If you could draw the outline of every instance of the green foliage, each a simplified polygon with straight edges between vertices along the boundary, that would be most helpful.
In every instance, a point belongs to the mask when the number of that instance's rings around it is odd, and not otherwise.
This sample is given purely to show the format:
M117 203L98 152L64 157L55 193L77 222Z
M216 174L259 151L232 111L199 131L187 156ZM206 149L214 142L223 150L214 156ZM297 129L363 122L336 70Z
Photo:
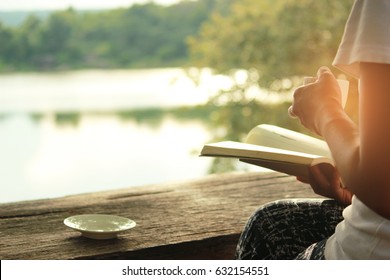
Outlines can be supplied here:
M71 8L51 13L45 20L40 20L34 16L28 17L19 27L6 27L0 23L0 70L6 71L21 70L45 70L82 68L155 67L184 65L188 60L186 38L197 33L200 26L214 10L218 9L223 12L230 0L200 0L196 1L185 1L167 7L153 4L135 5L131 7L106 11L82 12L76 11Z
M229 89L222 91L210 102L221 106L212 119L217 126L225 128L214 135L216 140L227 139L231 140L242 141L252 127L261 123L269 123L308 133L297 121L290 118L287 113L288 103L273 105L264 105L250 94L253 88L259 88L273 92L289 93L294 88L301 84L303 76L314 76L319 66L331 64L336 53L344 28L353 1L347 0L336 1L328 0L237 0L232 3L229 11L223 14L218 12L214 13L208 22L204 23L199 33L189 38L188 42L193 65L200 67L211 67L215 72L229 75L234 79L238 69L243 69L248 73L244 81L238 82ZM220 172L234 169L235 165L231 161L223 159L217 159L212 167L212 172ZM356 101L355 83L351 83L350 96ZM354 111L347 105L350 115ZM334 69L336 74L341 74Z
M188 39L192 57L197 65L211 67L222 73L228 73L232 69L253 69L258 71L261 87L279 91L290 89L297 84L297 77L315 73L319 65L329 65L335 55L352 2L348 0L338 1L326 0L322 1L312 0L237 0L232 5L229 13L225 15L215 13L209 22L204 24L198 36ZM291 83L280 83L285 79L290 79Z

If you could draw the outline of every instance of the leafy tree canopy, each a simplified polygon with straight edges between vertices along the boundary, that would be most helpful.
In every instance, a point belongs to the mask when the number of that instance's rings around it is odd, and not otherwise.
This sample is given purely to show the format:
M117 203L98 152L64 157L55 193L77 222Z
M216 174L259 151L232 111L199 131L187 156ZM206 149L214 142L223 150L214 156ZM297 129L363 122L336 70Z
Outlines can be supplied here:
M221 14L225 14L228 4L233 0L200 0L196 1L183 1L171 6L161 6L152 3L105 11L77 11L71 8L66 10L53 12L46 18L42 20L32 14L18 27L8 27L0 23L0 71L69 69L80 68L105 68L182 66L188 62L188 48L186 44L186 38L197 33L201 24L208 19L212 12L218 10Z
M227 73L233 69L251 69L257 72L262 87L277 91L289 89L296 85L295 77L307 75L315 72L319 65L330 65L336 52L352 3L350 0L335 1L329 0L318 1L314 0L237 0L232 5L228 14L215 13L209 21L204 24L199 34L189 39L189 45L194 63L200 66L209 66L222 73ZM280 82L288 78L290 82Z

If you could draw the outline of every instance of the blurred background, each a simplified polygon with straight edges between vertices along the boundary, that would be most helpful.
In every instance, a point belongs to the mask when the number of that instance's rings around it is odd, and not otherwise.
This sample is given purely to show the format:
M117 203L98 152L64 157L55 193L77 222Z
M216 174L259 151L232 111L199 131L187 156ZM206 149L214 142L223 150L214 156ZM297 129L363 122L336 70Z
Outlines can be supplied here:
M45 198L110 189L194 179L213 173L246 170L250 167L234 160L203 158L197 156L206 142L224 140L243 140L251 128L260 123L269 123L307 132L286 114L293 88L301 84L302 76L313 76L321 64L330 66L338 46L353 0L307 0L177 0L143 1L119 0L103 1L77 0L38 0L0 1L0 203ZM357 95L356 81L350 80L350 93L346 111L356 120ZM350 79L333 69L337 76Z

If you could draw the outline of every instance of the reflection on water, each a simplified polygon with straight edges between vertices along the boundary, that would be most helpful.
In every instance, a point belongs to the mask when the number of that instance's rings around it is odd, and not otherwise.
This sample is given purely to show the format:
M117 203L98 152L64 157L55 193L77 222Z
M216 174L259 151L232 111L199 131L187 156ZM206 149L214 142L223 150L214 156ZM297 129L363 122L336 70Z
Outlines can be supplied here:
M165 115L158 119L155 126L150 126L148 122L138 122L131 118L124 118L114 114L76 114L68 116L53 114L30 117L29 115L15 114L0 119L0 202L4 202L51 197L139 185L167 182L199 177L206 174L211 159L198 157L198 152L204 142L209 140L208 130L200 120L193 119L179 120Z
M226 77L212 74L210 70L191 70L193 75L199 77L197 87L182 68L170 69L124 70L88 70L48 73L13 73L0 75L0 202L37 199L125 187L174 181L199 177L206 174L212 159L198 157L199 149L212 138L206 125L205 114L202 110L176 111L175 117L161 110L184 105L188 106L202 104L219 89L229 87L233 81Z
M0 202L4 202L51 197L131 186L173 181L198 177L206 174L211 159L200 159L190 151L199 149L204 142L209 140L208 131L200 120L196 118L181 120L169 116L161 110L144 108L169 108L181 105L191 105L202 104L221 82L207 71L201 75L202 85L198 88L182 69L176 68L168 69L126 70L86 70L46 73L13 73L0 75Z

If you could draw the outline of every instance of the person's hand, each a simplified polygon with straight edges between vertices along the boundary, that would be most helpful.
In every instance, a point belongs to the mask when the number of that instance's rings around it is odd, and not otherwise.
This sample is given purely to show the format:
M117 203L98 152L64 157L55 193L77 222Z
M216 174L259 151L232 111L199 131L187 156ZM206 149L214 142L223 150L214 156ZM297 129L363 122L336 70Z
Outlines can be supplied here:
M310 184L314 192L319 195L330 198L334 199L340 203L340 204L347 205L351 204L352 194L345 186L343 186L336 168L330 165L326 164L321 164L310 167L310 176L309 180L297 177L299 181Z
M336 79L330 70L326 67L321 67L317 73L317 80L311 83L299 87L295 90L293 95L294 99L292 104L288 111L290 116L298 118L301 123L307 128L321 136L322 128L328 123L332 121L335 115L336 110L342 109L341 100L341 91Z

